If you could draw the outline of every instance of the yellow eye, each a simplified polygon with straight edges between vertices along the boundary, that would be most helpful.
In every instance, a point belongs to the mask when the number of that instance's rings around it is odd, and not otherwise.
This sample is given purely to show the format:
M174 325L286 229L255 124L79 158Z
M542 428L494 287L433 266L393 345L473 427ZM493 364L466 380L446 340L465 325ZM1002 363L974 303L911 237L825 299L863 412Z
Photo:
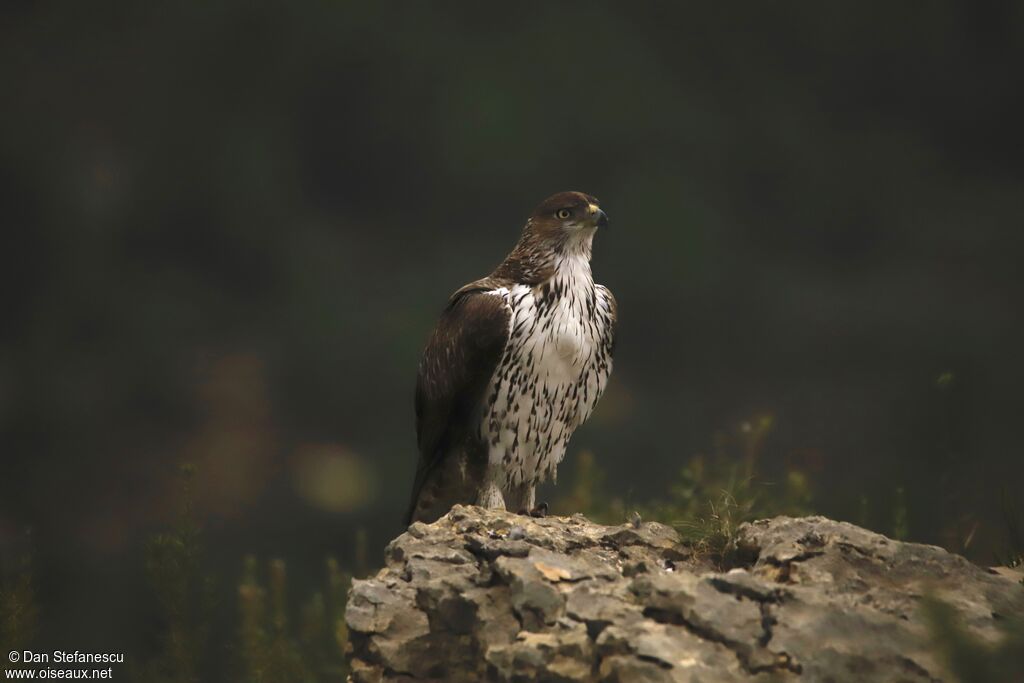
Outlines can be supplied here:
M558 210L555 215L559 219L563 220L568 219L571 215L571 210L564 208Z

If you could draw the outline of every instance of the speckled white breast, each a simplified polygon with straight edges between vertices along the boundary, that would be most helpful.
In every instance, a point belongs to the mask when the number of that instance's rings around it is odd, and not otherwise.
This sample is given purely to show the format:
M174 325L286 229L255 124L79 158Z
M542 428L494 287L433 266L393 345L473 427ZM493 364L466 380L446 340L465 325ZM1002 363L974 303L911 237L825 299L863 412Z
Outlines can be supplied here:
M509 341L491 381L480 425L480 437L488 443L490 464L499 465L504 477L502 488L525 483L535 484L554 476L573 432L589 417L606 386L612 367L611 355L612 323L610 295L604 287L569 272L537 287L522 285L491 292L505 300L511 312Z

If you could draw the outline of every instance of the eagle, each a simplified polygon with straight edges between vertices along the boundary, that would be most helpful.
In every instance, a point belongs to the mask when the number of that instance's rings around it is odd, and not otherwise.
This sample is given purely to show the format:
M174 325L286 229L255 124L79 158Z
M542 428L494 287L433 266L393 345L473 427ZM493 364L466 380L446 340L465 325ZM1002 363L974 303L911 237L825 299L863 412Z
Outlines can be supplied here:
M461 287L450 297L426 345L418 369L415 398L418 462L405 523L434 521L459 503L542 515L547 505L535 505L535 486L549 478L554 479L572 433L589 418L607 385L612 368L617 305L611 291L593 280L590 261L595 233L608 225L608 218L593 195L572 191L549 196L531 214L514 249L490 275Z

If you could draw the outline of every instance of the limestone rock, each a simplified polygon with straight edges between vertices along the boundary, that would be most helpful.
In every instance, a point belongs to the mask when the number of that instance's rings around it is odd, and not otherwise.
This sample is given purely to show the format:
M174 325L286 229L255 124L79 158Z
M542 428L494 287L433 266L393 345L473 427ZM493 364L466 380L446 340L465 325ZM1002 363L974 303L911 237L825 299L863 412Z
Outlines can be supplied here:
M933 595L955 606L975 636L994 642L999 636L998 619L1024 612L1024 585L935 547L898 542L857 527L819 517L766 519L740 527L734 549L735 567L722 573L689 552L672 528L654 522L605 528L580 517L535 519L501 511L459 506L433 525L414 524L386 548L386 567L371 579L354 582L347 609L354 683L395 681L608 682L830 681L929 682L949 680L930 644L920 608L924 595Z

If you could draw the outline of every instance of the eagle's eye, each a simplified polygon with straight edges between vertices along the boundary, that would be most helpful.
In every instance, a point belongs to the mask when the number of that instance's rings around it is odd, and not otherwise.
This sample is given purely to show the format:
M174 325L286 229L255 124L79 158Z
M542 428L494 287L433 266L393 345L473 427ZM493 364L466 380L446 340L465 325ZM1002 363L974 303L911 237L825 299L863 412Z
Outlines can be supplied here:
M562 208L557 211L555 215L559 219L563 220L568 219L571 215L571 211L566 208Z

